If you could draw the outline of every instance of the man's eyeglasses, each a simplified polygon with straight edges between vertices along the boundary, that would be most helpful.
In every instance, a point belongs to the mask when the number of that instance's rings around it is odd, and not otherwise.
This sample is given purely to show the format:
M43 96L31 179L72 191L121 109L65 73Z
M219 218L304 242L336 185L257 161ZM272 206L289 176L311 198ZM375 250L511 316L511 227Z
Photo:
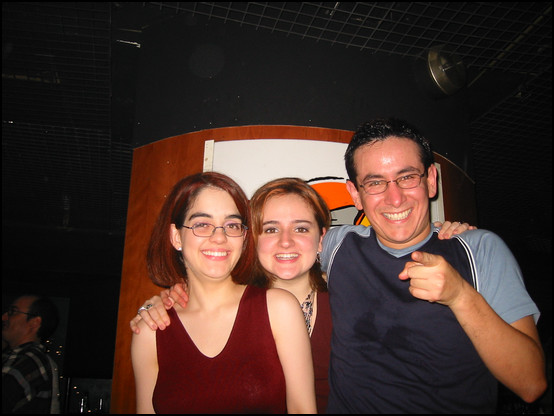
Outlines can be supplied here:
M12 316L19 313L24 314L30 316L37 316L34 314L30 313L21 311L14 306L10 306L7 311L7 315L11 317Z
M184 228L191 229L194 235L198 237L210 237L214 234L216 229L221 228L226 236L231 237L239 237L243 236L245 232L248 228L246 225L239 223L230 223L223 226L219 226L217 227L212 224L208 223L197 223L191 227L183 225Z
M368 180L359 186L367 193L371 195L374 195L382 193L386 191L390 182L395 182L398 187L402 189L411 189L417 187L420 183L422 178L426 174L408 174L400 177L394 180L387 181L383 180Z

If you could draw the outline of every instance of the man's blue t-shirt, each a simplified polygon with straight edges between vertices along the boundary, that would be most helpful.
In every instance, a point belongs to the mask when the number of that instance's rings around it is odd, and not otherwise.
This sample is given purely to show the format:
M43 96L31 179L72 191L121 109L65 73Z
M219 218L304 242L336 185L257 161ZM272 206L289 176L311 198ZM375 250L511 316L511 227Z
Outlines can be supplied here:
M496 405L497 382L481 360L471 342L448 307L413 297L408 290L409 282L400 280L398 276L413 251L418 250L441 255L482 295L501 318L510 323L529 315L538 319L539 311L525 289L519 266L503 241L493 233L483 230L468 231L449 240L439 240L435 232L431 232L424 241L407 249L396 250L383 246L376 237L371 227L357 226L344 226L330 229L323 240L324 249L321 256L323 269L327 271L333 324L333 331L329 380L331 386L328 413L494 413Z

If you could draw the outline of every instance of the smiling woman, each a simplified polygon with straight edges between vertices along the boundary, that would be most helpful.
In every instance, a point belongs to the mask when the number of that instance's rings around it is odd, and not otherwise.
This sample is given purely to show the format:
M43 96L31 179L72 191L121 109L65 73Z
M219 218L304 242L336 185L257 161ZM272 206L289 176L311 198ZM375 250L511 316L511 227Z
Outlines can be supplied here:
M189 303L186 308L177 306L168 313L176 323L164 331L149 331L141 321L142 332L134 334L131 349L136 384L137 412L142 413L285 413L314 413L316 409L310 346L302 315L294 296L283 290L258 288L245 284L251 280L251 268L254 251L252 235L247 231L250 218L248 199L242 190L231 178L218 173L208 172L189 176L179 181L165 201L151 236L147 257L150 279L158 285L168 286L185 281L189 291ZM225 388L213 390L213 379Z

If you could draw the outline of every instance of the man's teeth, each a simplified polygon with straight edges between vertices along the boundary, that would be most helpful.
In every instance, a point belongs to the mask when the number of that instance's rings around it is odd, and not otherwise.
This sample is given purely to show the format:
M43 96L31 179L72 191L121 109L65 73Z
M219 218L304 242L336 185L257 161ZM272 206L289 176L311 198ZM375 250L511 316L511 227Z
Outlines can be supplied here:
M384 216L388 219L394 221L402 220L408 217L411 212L411 209L400 213L383 213Z

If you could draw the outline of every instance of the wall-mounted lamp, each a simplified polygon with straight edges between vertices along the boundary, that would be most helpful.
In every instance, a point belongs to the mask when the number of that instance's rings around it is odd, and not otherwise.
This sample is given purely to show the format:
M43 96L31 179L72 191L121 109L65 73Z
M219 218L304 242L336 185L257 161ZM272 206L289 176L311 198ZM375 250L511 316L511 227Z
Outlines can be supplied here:
M434 98L442 98L453 95L466 85L466 70L462 59L450 51L443 45L438 45L429 49L423 57L423 59L419 58L416 63L416 72L417 82L422 86L425 91Z

